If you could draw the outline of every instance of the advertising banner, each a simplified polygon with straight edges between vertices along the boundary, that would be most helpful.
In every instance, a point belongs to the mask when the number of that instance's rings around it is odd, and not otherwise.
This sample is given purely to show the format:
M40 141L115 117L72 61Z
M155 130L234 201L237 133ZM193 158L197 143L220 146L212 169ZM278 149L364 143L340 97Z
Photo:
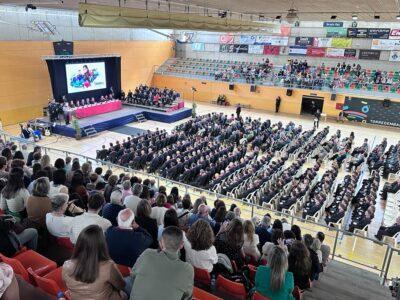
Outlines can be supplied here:
M283 36L290 36L291 31L291 27L290 26L286 26L282 25L280 29L280 35Z
M332 46L332 38L314 38L314 47L322 47L327 48Z
M347 29L345 28L326 28L326 37L347 37Z
M290 46L289 49L289 53L287 54L294 56L305 56L307 53L307 47L301 46Z
M241 35L239 40L239 44L246 44L250 45L255 43L256 39L256 36L254 35Z
M329 22L324 22L323 25L323 27L343 27L343 22L337 22L327 21Z
M279 55L280 53L280 47L278 46L271 46L265 45L264 47L263 54L266 55Z
M391 52L390 50L389 61L398 62L400 61L400 51L396 50L392 50Z
M192 46L192 50L195 51L205 51L205 44L203 43L192 43L191 46Z
M326 57L335 58L342 58L344 57L344 53L345 49L335 48L328 48L326 51Z
M381 51L377 50L360 50L359 53L359 59L374 60L378 60L380 59L380 55Z
M400 29L392 29L390 33L390 34L389 38L392 39L400 39Z
M308 46L307 52L307 56L316 57L324 57L326 52L326 48L309 47Z
M262 45L249 45L248 52L250 54L263 54L264 52L264 46Z
M229 34L225 35L221 35L219 39L220 44L233 44L234 42L234 35L230 35Z
M248 53L248 49L249 45L235 44L233 49L233 53Z
M348 28L347 31L347 36L351 38L367 38L368 36L368 28Z
M288 37L270 36L256 36L256 44L268 45L275 46L287 46L288 44L289 39Z
M391 30L390 28L369 28L368 31L368 38L379 39L388 39L390 34Z
M400 40L392 39L374 39L372 40L371 49L378 50L400 50Z
M349 58L356 58L356 53L357 53L356 49L344 49L344 57Z
M310 46L314 44L314 38L312 37L296 37L295 40L295 45L300 46Z
M332 38L331 46L334 48L350 48L352 44L352 39L344 38Z
M220 47L220 51L218 52L227 53L233 53L234 49L234 45L232 44L221 44Z

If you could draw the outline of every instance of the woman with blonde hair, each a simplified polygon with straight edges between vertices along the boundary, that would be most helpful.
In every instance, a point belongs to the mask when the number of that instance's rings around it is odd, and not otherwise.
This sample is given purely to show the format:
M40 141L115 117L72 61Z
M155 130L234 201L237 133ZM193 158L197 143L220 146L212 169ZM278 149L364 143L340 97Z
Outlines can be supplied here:
M268 265L265 266L261 265L257 268L255 279L255 285L254 290L271 300L290 300L294 299L292 292L294 288L294 281L293 274L288 271L288 259L285 250L280 246L273 246L268 254Z
M318 256L319 263L322 264L322 258L321 243L319 239L318 238L314 238L313 242L310 248L316 252Z
M40 163L42 167L42 169L46 167L52 167L51 164L50 156L46 154L44 154L41 158Z
M260 253L257 246L258 246L259 242L259 238L257 234L255 234L255 228L253 222L249 220L246 220L243 225L244 225L244 240L243 249L245 254L252 257L257 261L260 257Z

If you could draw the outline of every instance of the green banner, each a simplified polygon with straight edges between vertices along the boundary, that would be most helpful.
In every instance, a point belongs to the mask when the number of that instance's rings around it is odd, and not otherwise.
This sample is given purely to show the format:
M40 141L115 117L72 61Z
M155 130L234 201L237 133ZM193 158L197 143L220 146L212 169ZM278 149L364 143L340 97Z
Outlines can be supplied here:
M326 37L347 37L347 29L345 28L326 28Z
M331 47L336 48L351 48L352 43L352 39L346 38L332 38L332 40Z

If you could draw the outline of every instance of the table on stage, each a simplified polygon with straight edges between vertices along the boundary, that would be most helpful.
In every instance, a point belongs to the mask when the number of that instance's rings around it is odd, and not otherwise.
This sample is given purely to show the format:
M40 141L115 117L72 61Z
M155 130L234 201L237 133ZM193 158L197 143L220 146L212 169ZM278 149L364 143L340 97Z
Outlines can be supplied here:
M91 105L76 108L75 111L76 117L80 119L95 115L106 113L118 110L122 108L122 104L120 100L113 100L103 103L98 103Z

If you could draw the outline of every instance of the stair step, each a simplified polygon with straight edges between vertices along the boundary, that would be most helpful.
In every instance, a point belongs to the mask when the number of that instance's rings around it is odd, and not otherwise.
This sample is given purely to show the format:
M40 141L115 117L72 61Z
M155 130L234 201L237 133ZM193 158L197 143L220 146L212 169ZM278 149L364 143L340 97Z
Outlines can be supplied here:
M144 115L143 114L140 114L136 115L137 121L140 123L142 123L148 120L144 117Z
M94 136L98 134L97 130L92 126L88 126L84 128L83 129L83 130L85 133L87 137L89 137Z

